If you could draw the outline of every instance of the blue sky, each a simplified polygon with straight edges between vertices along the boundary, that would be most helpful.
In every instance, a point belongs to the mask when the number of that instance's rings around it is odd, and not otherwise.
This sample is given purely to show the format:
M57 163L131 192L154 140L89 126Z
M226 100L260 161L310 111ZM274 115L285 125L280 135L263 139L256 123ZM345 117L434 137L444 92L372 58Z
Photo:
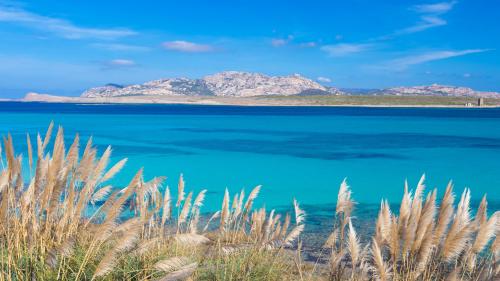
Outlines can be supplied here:
M383 1L356 0L344 1L268 1L91 1L0 1L0 97L19 97L30 91L63 95L79 95L85 88L111 83L128 84L169 77L199 77L221 71L230 70L260 72L271 75L284 75L299 73L328 85L344 88L377 88L437 83L471 87L480 90L500 91L500 2L496 0L416 1L387 0Z

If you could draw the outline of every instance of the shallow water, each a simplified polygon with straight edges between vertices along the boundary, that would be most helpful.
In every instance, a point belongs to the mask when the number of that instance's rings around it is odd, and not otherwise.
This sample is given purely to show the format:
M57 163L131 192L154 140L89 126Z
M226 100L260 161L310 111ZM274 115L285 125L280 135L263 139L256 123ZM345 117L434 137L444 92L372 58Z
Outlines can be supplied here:
M392 202L400 201L405 178L413 188L423 173L427 175L427 187L439 187L442 192L448 181L452 178L458 193L466 186L471 188L473 198L477 200L486 192L493 207L500 199L500 109L365 108L309 107L253 107L174 105L87 105L2 102L0 106L0 135L10 132L16 141L16 152L25 152L25 133L30 132L33 142L36 132L44 132L51 120L64 127L69 143L74 134L79 133L84 142L91 136L102 153L108 144L113 146L113 162L128 156L130 162L114 181L117 186L126 184L140 167L144 166L146 178L163 175L168 177L167 184L175 186L180 173L184 174L188 189L208 189L205 211L219 207L225 186L233 193L244 187L247 191L261 183L263 187L258 203L270 208L288 206L294 197L309 208L328 206L335 202L339 184L346 177L358 202L374 204L385 198Z

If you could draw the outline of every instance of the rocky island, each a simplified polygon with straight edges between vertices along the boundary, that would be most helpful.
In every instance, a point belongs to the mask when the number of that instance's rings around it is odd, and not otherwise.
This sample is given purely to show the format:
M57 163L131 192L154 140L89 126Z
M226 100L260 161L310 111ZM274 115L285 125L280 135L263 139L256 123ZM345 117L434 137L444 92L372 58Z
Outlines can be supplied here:
M294 74L287 76L269 76L259 73L228 71L206 76L200 79L178 78L171 78L149 81L142 84L124 85L112 84L91 88L85 91L78 97L71 97L32 93L27 94L21 101L48 102L103 103L161 103L243 105L328 105L347 106L351 105L374 106L457 106L476 105L479 98L485 99L484 106L500 106L500 93L476 91L470 88L439 85L435 84L428 86L398 87L366 91L361 94L349 90L326 86L298 74Z

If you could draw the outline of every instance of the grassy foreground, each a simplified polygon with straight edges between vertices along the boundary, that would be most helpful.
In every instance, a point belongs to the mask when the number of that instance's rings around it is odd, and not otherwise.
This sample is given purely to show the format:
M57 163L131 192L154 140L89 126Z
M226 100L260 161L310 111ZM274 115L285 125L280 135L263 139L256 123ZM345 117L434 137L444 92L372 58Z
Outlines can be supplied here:
M231 196L226 189L220 209L206 221L199 216L206 191L195 194L185 189L184 180L180 177L175 198L168 188L160 188L165 178L158 177L145 182L141 169L126 187L118 191L106 183L127 163L125 159L108 168L111 150L107 149L99 156L90 139L81 153L78 135L67 150L64 142L63 129L59 128L52 145L52 151L47 153L53 128L51 123L45 137L36 137L36 150L33 149L31 137L27 134L29 179L23 179L23 157L16 155L11 135L3 139L3 148L0 152L0 280L494 280L500 276L500 243L497 236L500 226L500 216L498 212L488 217L486 197L473 218L469 206L470 192L467 188L462 194L456 207L451 183L438 203L436 189L425 195L424 176L412 194L406 186L399 212L390 211L388 202L382 201L376 224L376 233L369 244L362 245L351 221L355 204L350 189L345 181L339 186L334 229L323 247L322 253L327 262L305 262L301 257L301 234L305 228L306 215L297 202L293 202L294 214L278 214L274 210L254 209L252 204L261 189L258 185L247 196L244 190ZM120 217L127 207L135 216L125 220Z

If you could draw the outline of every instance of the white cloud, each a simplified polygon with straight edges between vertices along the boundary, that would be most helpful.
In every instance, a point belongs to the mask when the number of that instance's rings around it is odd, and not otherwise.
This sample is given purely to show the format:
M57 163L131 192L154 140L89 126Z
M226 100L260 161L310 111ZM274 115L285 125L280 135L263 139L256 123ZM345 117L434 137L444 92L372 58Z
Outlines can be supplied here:
M0 5L0 22L6 22L21 25L51 33L64 38L71 39L96 38L101 39L114 39L137 34L136 32L128 29L120 28L107 29L97 28L91 28L81 27L62 19L44 16L29 12L21 9L8 7Z
M278 47L286 45L288 42L287 40L283 39L272 39L271 41L271 45L275 47Z
M331 56L336 57L340 57L349 55L362 52L367 50L373 45L371 44L356 44L340 43L342 44L326 45L322 47L321 46L321 50L327 53Z
M317 46L316 42L303 42L305 43L301 43L300 46L300 47L307 48L312 48Z
M95 43L90 45L90 46L101 49L112 51L127 51L136 52L147 51L151 49L149 47L133 45L124 44L104 43Z
M458 1L453 1L449 2L442 2L438 3L430 4L417 5L413 7L413 11L414 10L419 13L425 13L430 14L428 13L439 14L445 13L449 11L450 11L457 2Z
M201 44L185 41L180 40L176 41L170 41L162 43L163 47L168 50L184 52L195 53L209 52L214 51L214 48L210 45L205 44Z
M126 59L114 59L112 60L100 62L102 66L102 69L107 70L113 69L117 69L133 67L137 66L136 62L132 60Z
M462 56L470 54L486 52L492 49L469 49L465 50L456 51L452 50L442 51L436 51L419 54L409 56L400 58L390 61L387 65L388 68L393 68L397 70L402 70L407 68L411 66L433 61Z
M135 64L135 62L131 60L123 59L115 59L110 61L110 64L117 66L134 66Z
M330 83L331 81L331 79L326 77L319 77L318 76L317 81L324 83Z
M271 39L271 45L275 47L280 47L286 45L291 42L294 38L294 36L290 35L288 37L284 39L282 38L275 38Z
M432 28L447 25L447 21L440 16L444 14L451 10L457 2L453 1L451 2L443 2L432 4L426 4L414 6L410 9L420 14L420 20L414 25L397 31L391 36L398 35L409 34L423 31Z
M464 73L463 76L465 78L470 78L472 75L469 73Z
M437 16L427 15L426 16L422 16L420 17L420 21L413 26L400 30L395 33L395 35L409 34L418 32L426 30L431 28L436 27L447 25L447 21Z

